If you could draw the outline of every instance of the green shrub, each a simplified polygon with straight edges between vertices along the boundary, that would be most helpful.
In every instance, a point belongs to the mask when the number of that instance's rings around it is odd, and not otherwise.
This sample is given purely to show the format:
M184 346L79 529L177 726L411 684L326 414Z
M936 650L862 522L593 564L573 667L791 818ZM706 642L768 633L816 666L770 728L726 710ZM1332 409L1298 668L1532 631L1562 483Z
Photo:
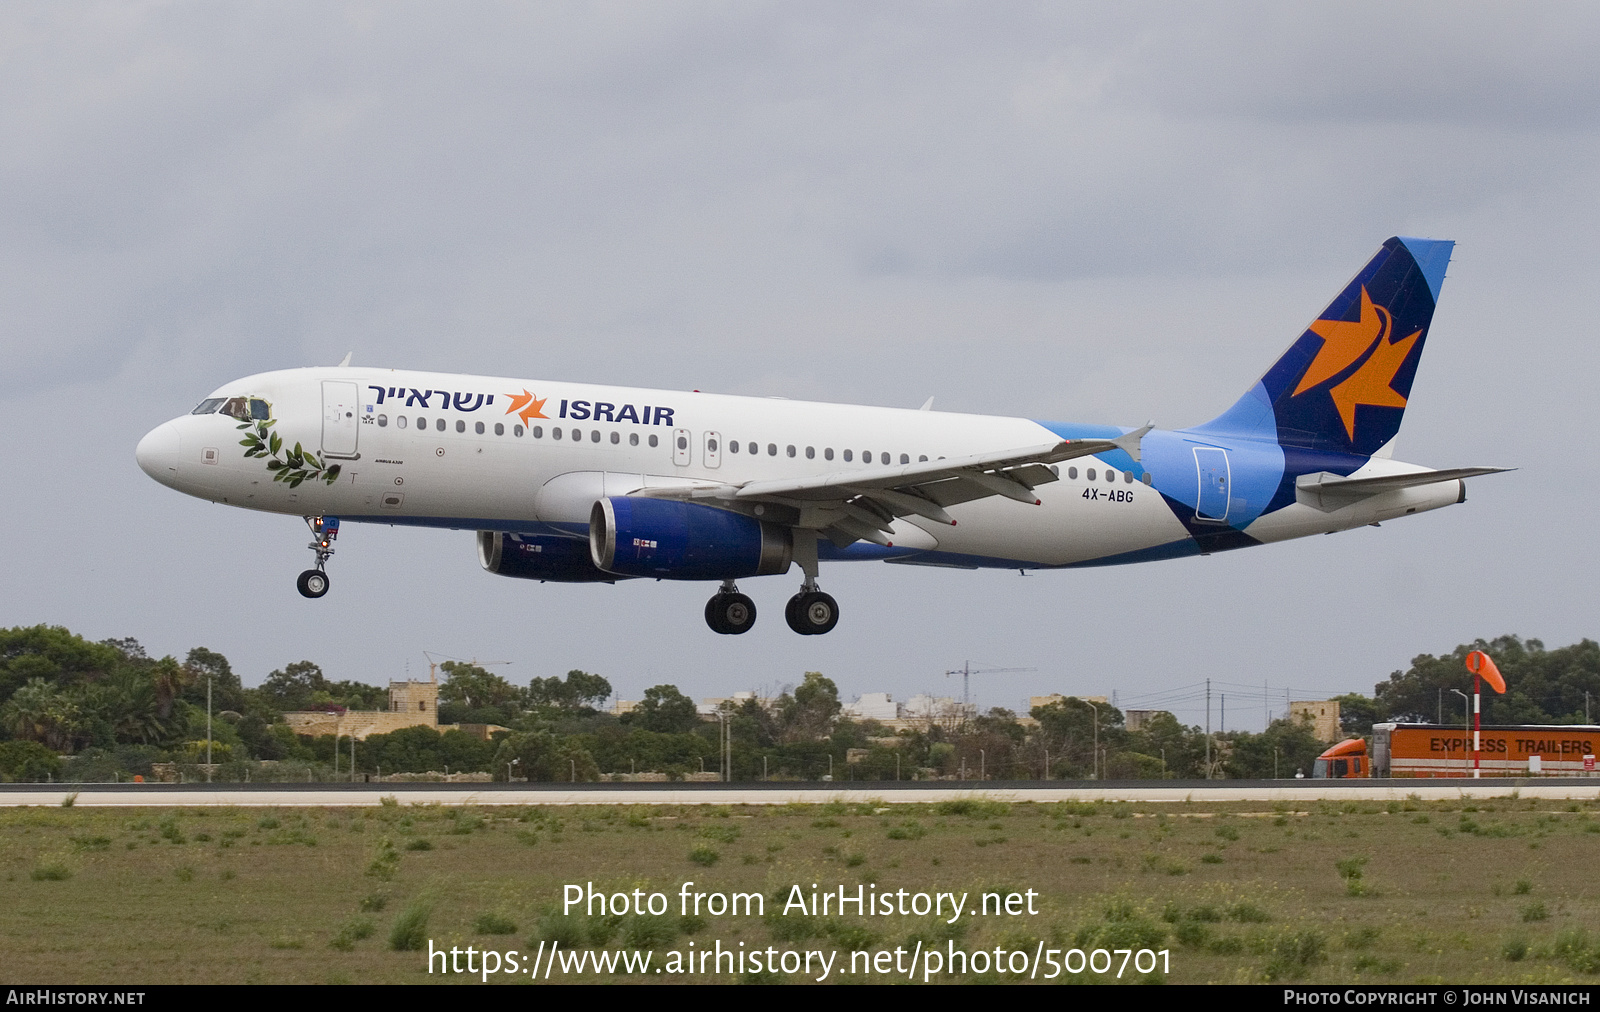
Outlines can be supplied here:
M727 825L706 825L699 830L699 835L703 837L727 844L735 842L741 834L738 827Z
M1263 972L1270 982L1298 975L1325 958L1326 939L1321 932L1313 930L1283 933L1274 940L1268 953L1269 957Z
M1222 825L1215 828L1215 834L1225 840L1232 841L1236 841L1241 837L1237 828L1229 825Z
M387 906L388 896L381 893L371 893L358 902L358 909L364 912L380 912Z
M384 837L379 840L374 852L374 856L365 873L368 876L383 881L391 880L398 872L400 856L391 839Z
M1592 943L1586 930L1580 929L1571 929L1557 934L1552 951L1555 956L1564 961L1576 971L1587 974L1600 973L1600 944Z
M1202 856L1201 862L1208 864L1219 864L1224 863L1224 859L1220 855L1213 853L1209 853Z
M1548 910L1543 902L1536 902L1525 905L1520 912L1520 918L1525 923L1537 922L1548 919Z
M412 901L395 919L389 937L389 948L394 951L420 951L427 941L427 925L431 912L431 905L422 899Z
M913 840L920 839L926 835L926 829L919 823L913 820L909 820L891 828L887 832L888 839L901 840Z
M1508 961L1519 962L1528 956L1530 945L1527 935L1520 932L1508 936L1502 944L1502 957Z
M1532 884L1530 880L1526 879L1519 879L1514 885L1513 892L1517 895L1525 895L1531 892L1532 888Z
M342 926L329 943L331 948L346 952L353 950L356 942L370 937L375 932L375 926L372 918L360 917L349 920Z
M1388 958L1365 954L1356 958L1352 964L1357 973L1374 973L1380 975L1391 975L1399 973L1404 967L1403 961L1393 958Z
M705 844L700 844L690 850L688 856L690 861L703 866L710 867L718 862L720 855L716 850Z
M624 918L621 928L621 936L624 944L637 949L654 949L669 945L675 940L678 927L671 918L635 914Z
M1210 939L1212 931L1209 925L1195 921L1185 920L1177 923L1173 933L1174 937L1180 944L1191 947L1204 947Z
M431 840L419 837L411 840L406 843L405 850L410 851L421 852L434 850L434 845Z
M56 861L45 861L36 866L32 871L30 877L35 881L63 881L71 878L71 872L64 862Z
M517 924L509 918L499 913L488 912L480 915L475 922L475 930L481 934L505 935L517 933Z

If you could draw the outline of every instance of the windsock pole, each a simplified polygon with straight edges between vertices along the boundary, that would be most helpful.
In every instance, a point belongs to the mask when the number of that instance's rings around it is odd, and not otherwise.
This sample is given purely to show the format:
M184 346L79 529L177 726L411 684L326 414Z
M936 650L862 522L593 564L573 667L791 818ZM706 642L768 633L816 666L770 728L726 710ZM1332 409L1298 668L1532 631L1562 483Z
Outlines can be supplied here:
M1488 678L1491 687L1503 695L1506 689L1504 680L1491 658L1481 651L1475 651L1469 653L1466 659L1466 667L1474 674L1473 713L1473 778L1481 778L1481 683L1483 678Z
M1480 778L1481 772L1481 701L1481 679L1475 672L1473 701L1474 713L1474 760L1473 779Z

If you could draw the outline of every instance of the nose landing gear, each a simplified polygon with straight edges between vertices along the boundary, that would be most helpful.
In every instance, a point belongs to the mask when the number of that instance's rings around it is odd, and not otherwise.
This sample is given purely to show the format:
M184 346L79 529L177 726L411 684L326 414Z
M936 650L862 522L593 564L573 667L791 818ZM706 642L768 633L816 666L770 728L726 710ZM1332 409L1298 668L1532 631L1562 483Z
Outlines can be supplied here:
M711 629L720 634L735 635L747 632L754 624L757 612L754 602L747 596L739 593L733 580L726 580L716 595L707 602L705 613L706 622Z
M330 583L325 567L327 560L335 553L331 543L337 538L340 520L336 517L305 517L306 521L313 535L313 540L307 547L315 553L315 568L302 572L297 579L297 589L302 596L312 599L320 598L327 593Z

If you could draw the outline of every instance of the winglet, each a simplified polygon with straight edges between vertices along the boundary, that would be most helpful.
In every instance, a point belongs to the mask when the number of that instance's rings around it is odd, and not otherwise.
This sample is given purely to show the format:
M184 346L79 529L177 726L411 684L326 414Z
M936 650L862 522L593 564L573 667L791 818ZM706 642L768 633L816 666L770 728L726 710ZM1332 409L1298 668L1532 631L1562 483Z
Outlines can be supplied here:
M1141 462L1141 453L1140 446L1142 438L1154 428L1153 421L1148 421L1144 426L1121 436L1111 441L1114 445L1128 453L1135 462Z
M350 366L353 356L353 350L347 353L337 367L342 368Z
M935 398L934 396L930 396L919 409L921 411L931 411Z

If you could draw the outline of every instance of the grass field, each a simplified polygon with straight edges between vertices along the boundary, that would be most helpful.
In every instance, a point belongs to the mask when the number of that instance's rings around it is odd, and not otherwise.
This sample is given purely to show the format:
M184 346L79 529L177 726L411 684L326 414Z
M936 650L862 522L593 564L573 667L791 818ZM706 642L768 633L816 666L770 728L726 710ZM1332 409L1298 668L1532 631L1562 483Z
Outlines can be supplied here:
M1123 972L1123 982L1594 982L1600 979L1600 803L1505 799L1443 802L1011 804L977 801L887 806L484 808L392 805L337 809L14 809L0 812L0 976L8 983L173 983L196 982L409 983L471 979L427 974L426 945L536 951L541 941L572 947L652 949L659 967L670 952L706 946L838 950L844 954L829 981L863 981L845 971L849 951L921 945L944 949L1145 948L1170 950L1167 973ZM1038 915L962 917L774 915L792 884L809 887L971 893L1036 890ZM562 885L590 882L607 891L658 890L671 898L670 916L561 916ZM690 879L695 891L762 892L768 916L679 916L679 890ZM805 973L654 975L550 978L629 981L806 980ZM934 978L1014 980L994 972ZM1115 979L1086 972L1062 980L1083 982ZM490 980L527 983L530 977L503 974Z

